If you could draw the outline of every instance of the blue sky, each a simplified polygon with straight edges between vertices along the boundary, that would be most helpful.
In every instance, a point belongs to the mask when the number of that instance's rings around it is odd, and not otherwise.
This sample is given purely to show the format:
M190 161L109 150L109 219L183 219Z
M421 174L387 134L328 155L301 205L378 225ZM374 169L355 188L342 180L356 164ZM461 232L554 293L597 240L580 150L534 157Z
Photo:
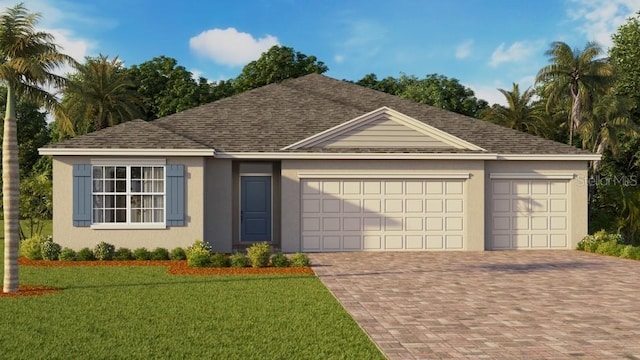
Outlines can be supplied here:
M89 55L119 56L128 65L137 64L161 55L172 57L189 70L210 80L228 79L237 76L245 64L258 58L263 51L276 44L288 46L308 55L315 55L330 68L326 75L340 79L357 80L372 72L380 78L405 74L421 77L435 72L457 80L473 89L478 97L495 104L503 99L497 88L510 89L513 81L524 87L532 85L534 74L548 62L544 54L552 41L564 41L574 47L583 47L588 40L598 41L606 50L611 44L610 35L629 17L640 9L640 0L321 0L184 0L180 1L148 0L25 0L26 7L42 14L41 28L51 32L67 53L80 60ZM12 7L15 2L0 0L0 8Z

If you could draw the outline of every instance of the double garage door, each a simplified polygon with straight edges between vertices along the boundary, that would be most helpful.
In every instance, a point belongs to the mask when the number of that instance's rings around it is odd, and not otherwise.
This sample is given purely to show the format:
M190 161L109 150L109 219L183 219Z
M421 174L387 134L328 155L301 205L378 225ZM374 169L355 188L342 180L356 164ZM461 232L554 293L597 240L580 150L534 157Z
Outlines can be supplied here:
M557 180L497 179L492 181L492 206L491 223L492 229L491 249L528 249L569 248L569 218L568 214L569 206L569 185L568 180Z
M460 250L464 248L465 208L464 179L301 179L301 218L302 251L419 250Z

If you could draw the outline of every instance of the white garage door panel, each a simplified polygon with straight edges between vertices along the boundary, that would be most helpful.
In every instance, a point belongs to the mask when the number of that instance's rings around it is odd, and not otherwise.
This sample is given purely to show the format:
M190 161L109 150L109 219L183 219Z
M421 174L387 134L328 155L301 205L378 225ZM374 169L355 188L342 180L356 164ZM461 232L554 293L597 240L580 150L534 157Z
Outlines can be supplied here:
M440 250L463 249L464 245L463 239L465 210L463 179L442 180L438 179L303 179L301 183L302 235L302 251L412 250Z
M514 180L502 179L492 181L492 216L491 220L492 232L492 249L532 249L567 248L569 227L568 220L568 180Z

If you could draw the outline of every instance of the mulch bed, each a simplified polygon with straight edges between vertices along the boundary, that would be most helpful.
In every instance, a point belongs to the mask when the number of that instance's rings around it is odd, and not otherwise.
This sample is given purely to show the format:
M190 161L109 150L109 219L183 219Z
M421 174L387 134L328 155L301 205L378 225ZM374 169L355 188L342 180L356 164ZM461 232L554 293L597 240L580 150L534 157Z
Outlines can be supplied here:
M93 266L163 266L168 268L167 273L174 275L253 275L257 274L262 275L313 275L314 273L310 267L294 267L278 268L274 267L256 268L249 267L241 268L197 268L189 267L186 261L156 261L152 260L144 261L137 260L123 261L57 261L31 260L21 257L19 260L19 265L30 266L53 267L70 267ZM29 285L20 285L18 292L12 293L0 293L0 298L5 297L9 297L32 296L50 294L60 290L53 287Z

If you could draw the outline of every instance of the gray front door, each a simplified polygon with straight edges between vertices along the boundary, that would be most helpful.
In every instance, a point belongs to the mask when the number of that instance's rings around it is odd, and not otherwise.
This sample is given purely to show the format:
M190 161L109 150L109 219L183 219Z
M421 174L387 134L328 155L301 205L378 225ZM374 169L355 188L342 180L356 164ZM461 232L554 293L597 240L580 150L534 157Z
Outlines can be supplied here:
M271 176L241 176L241 241L247 242L264 241L271 241Z

